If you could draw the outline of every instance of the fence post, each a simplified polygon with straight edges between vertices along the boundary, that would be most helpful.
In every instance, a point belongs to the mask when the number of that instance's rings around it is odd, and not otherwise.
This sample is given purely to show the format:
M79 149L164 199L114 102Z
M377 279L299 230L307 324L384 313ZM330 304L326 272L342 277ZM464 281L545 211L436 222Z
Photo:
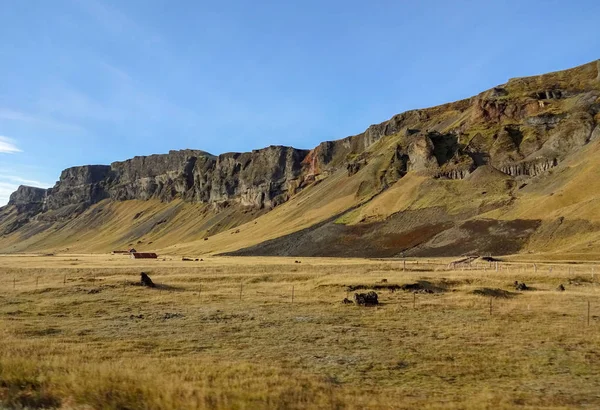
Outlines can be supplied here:
M492 315L493 307L493 297L490 297L490 307L489 305L490 316Z
M588 299L587 306L587 326L591 325L590 324L590 302Z
M240 285L240 292L239 299L241 302L242 298L243 286L243 282L241 282Z
M66 285L66 280L67 276L65 273L63 281L63 285Z
M294 299L294 286L292 286L292 291L291 302L293 305Z
M413 309L416 309L416 292L413 292Z

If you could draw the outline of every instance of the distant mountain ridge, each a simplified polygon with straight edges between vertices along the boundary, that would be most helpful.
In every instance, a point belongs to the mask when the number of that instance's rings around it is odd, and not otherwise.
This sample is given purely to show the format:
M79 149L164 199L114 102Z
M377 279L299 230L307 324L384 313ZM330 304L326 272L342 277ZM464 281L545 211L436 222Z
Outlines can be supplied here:
M217 156L198 150L171 151L167 154L139 157L111 164L73 167L64 170L55 186L47 189L22 186L11 195L9 204L0 209L0 251L9 252L66 247L105 251L104 246L117 246L158 237L165 236L173 219L183 226L185 221L175 216L192 206L200 213L187 216L190 225L197 225L175 241L199 252L235 251L232 240L220 248L203 249L204 245L189 245L201 239L223 233L229 229L259 221L277 208L294 206L299 215L297 220L274 225L267 238L257 235L239 242L238 250L249 248L243 253L336 255L332 247L287 247L288 251L278 251L277 238L305 229L335 216L338 228L363 226L363 232L369 223L384 225L399 212L433 209L433 204L423 199L439 189L454 187L454 197L446 193L435 206L447 210L429 234L412 241L401 240L402 235L413 235L399 228L389 233L400 237L392 243L358 247L350 256L391 256L426 248L428 254L436 254L425 244L455 225L495 210L509 210L527 198L518 191L545 179L596 143L600 132L600 64L600 60L571 69L537 76L514 79L471 98L430 108L413 110L400 114L357 135L334 141L323 142L311 150L274 146L246 153L228 153ZM177 207L178 211L148 231L135 229L142 220L121 221L123 233L108 240L106 245L96 246L92 235L86 242L77 236L88 228L77 223L89 218L91 211L106 206L117 207L129 201L145 201L148 206ZM475 210L466 205L464 215L449 217L448 208L452 202L466 199L475 185L487 204ZM418 184L423 198L412 197L406 204L385 205L394 192L409 184ZM529 226L532 232L507 248L511 253L524 250L543 222L537 227ZM318 209L306 204L324 185L335 185L335 190L320 193ZM483 175L490 181L478 185L472 181ZM268 252L259 245L266 240L272 241ZM484 251L487 247L473 244L472 251ZM486 184L492 186L493 196L485 192ZM377 215L369 215L379 202ZM143 218L152 218L152 212L148 210ZM462 181L458 186L443 181ZM360 240L364 234L350 234ZM336 241L333 232L328 241Z

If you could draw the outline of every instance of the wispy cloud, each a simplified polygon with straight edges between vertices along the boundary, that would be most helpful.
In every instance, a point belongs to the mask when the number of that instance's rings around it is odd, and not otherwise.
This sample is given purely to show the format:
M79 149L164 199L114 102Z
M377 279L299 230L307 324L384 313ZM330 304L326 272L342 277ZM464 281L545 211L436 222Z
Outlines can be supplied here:
M156 33L139 24L122 11L116 7L99 0L75 0L82 10L95 19L102 28L108 33L114 36L121 36L126 35L128 38L132 36L141 41L145 46L150 47L159 44L163 42L162 37Z
M0 136L0 153L6 153L11 154L19 152L22 152L16 145L15 141L10 138L4 136Z
M100 65L109 73L113 76L124 82L130 82L131 80L131 76L123 70L115 66L104 61L100 61Z
M40 115L19 111L4 107L0 107L0 120L20 122L28 123L37 126L50 128L58 130L67 131L83 132L86 130L79 125L68 122L57 120L44 115Z
M57 82L49 85L40 90L40 94L36 104L37 110L45 117L59 118L71 122L86 124L91 121L99 123L112 124L131 130L139 125L139 120L143 118L143 124L154 124L163 122L165 118L182 125L196 124L200 122L199 116L192 110L174 103L168 99L157 96L134 81L127 72L116 66L99 60L97 68L101 68L101 73L114 81L106 89L105 95L101 98L64 82ZM136 127L136 132L141 131Z
M36 180L24 178L17 176L8 174L4 174L0 173L0 181L9 181L15 183L32 186L39 187L48 187L53 184L46 183Z

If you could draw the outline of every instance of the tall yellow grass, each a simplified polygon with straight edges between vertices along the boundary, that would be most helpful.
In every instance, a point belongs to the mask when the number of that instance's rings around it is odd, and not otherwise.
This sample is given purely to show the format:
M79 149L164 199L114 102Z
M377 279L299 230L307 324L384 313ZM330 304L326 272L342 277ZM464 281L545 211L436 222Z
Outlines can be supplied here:
M448 260L413 260L404 265L402 261L314 259L264 258L208 258L202 262L162 261L133 261L123 257L82 255L46 257L30 256L0 256L0 406L11 408L178 409L331 408L567 408L600 406L600 288L594 264L535 263L504 263L496 273L493 265L466 266L448 270ZM416 294L415 308L412 293L379 289L381 306L371 308L342 305L350 286L371 287L420 282L444 292ZM146 271L159 286L156 290L135 285L141 271ZM475 289L490 293L497 288L509 292L507 299L474 295ZM518 293L511 287L514 280L523 281L535 290ZM591 302L590 326L587 322L587 301ZM561 282L567 289L564 293L554 290Z

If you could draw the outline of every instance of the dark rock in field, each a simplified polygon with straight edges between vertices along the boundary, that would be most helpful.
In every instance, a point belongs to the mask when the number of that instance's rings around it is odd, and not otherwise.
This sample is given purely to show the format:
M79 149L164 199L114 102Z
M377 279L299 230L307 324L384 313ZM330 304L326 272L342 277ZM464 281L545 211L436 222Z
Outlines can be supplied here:
M351 300L347 298L344 298L342 302L344 304L352 304L355 303Z
M382 278L381 283L386 283L389 281L387 279L383 279Z
M354 302L359 305L366 306L375 305L379 304L378 300L378 296L376 292L372 291L371 291L367 293L355 293L354 296Z
M520 282L516 281L514 283L515 289L519 291L523 291L530 290L530 289L524 282Z
M91 294L97 294L101 292L101 289L97 288L93 289L91 289L86 293Z
M299 264L302 262L298 260L294 260L296 261L293 263Z
M566 290L563 284L560 284L556 289L557 291L561 291L561 292Z
M151 279L145 272L141 272L141 284L144 286L155 288L155 285Z

